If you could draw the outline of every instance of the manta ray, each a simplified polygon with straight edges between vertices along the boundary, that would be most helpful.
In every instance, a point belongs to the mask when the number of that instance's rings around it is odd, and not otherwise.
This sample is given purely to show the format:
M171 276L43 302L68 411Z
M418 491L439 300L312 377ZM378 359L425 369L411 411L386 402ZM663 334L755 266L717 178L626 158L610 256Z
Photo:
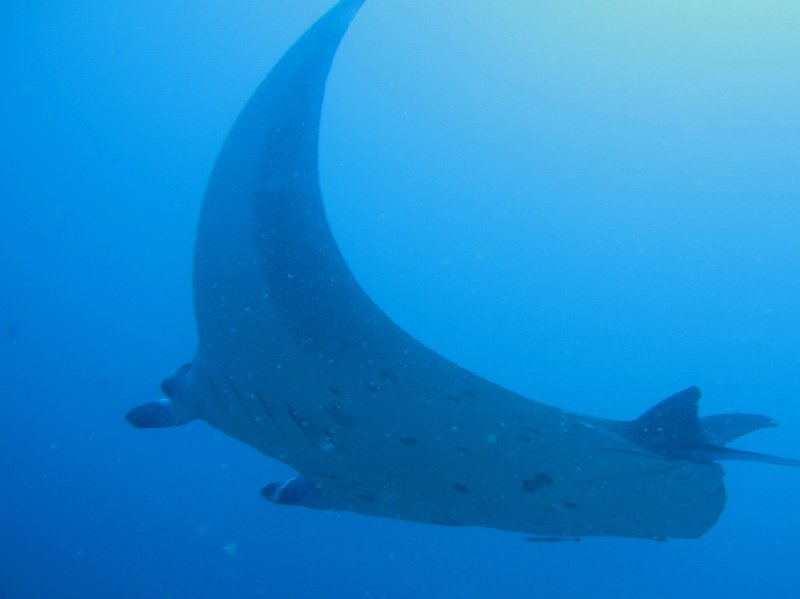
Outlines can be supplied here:
M280 59L246 104L225 141L209 179L202 204L194 253L193 294L199 342L193 359L166 378L161 387L166 398L131 409L125 418L138 428L171 427L199 419L295 469L297 478L267 485L262 494L272 502L444 525L488 527L556 539L589 536L616 536L648 539L697 538L715 524L727 500L719 460L740 459L798 466L798 461L728 448L726 444L744 434L777 424L765 416L744 413L698 417L699 390L693 387L669 397L633 421L619 421L573 413L523 397L461 367L420 343L391 320L359 286L338 248L326 218L319 179L318 136L326 80L339 43L364 0L341 0L308 30Z

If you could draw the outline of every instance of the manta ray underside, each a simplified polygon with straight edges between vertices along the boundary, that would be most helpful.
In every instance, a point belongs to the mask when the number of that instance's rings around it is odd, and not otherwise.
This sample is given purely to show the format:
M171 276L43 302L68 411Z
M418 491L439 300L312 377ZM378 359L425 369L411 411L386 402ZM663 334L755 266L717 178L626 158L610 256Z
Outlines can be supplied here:
M525 398L469 372L422 345L393 323L359 287L338 249L326 219L318 177L318 131L326 79L340 40L364 0L342 0L304 34L276 65L241 112L222 149L208 183L198 228L194 260L194 300L200 342L192 362L176 370L161 386L167 398L132 409L126 418L137 427L175 426L198 418L297 470L298 478L267 486L263 492L272 501L431 523L490 527L553 537L604 535L644 538L697 537L713 526L725 505L724 472L716 460L734 458L798 465L795 461L728 449L724 445L741 435L776 423L763 416L737 414L697 418L698 391L693 387L665 400L634 421L621 422L573 414Z

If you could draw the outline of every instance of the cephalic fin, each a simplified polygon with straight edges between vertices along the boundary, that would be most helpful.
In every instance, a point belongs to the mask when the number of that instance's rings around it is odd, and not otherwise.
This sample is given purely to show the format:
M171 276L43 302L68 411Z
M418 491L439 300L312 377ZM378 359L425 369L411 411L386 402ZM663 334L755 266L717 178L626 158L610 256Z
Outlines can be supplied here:
M178 407L171 399L165 398L160 400L147 403L136 407L132 409L125 415L125 419L136 428L162 428L178 426L190 422L197 417L185 409Z
M314 481L302 475L298 475L292 479L271 483L265 486L261 491L262 496L271 502L284 505L292 505L315 509L333 509L333 503L330 499Z

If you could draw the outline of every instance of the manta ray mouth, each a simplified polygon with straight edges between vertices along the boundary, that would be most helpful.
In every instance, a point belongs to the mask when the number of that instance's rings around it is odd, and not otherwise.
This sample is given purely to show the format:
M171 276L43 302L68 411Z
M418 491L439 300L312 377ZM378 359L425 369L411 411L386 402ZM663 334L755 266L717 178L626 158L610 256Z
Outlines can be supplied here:
M194 360L163 381L166 399L132 409L126 418L139 428L179 425L197 418L297 470L296 478L266 486L261 493L271 502L454 526L478 526L529 533L532 541L599 535L653 539L698 537L714 525L726 504L720 465L669 451L675 447L697 447L714 439L715 447L764 425L769 419L739 415L727 420L697 418L698 391L693 388L660 403L634 422L624 422L574 414L531 400L476 375L424 346L389 319L359 286L338 249L327 220L320 190L318 160L319 124L327 77L341 39L364 1L342 0L317 22L281 58L245 106L224 143L208 182L198 225L194 259L194 302L199 341Z

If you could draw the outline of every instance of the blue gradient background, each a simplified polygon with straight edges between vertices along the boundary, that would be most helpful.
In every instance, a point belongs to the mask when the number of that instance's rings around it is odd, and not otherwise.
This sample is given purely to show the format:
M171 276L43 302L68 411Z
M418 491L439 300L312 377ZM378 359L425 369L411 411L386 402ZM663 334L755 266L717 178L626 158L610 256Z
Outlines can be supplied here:
M704 388L704 412L761 411L784 424L738 442L744 448L799 457L800 271L800 10L796 2L630 1L551 3L525 1L370 0L358 16L335 62L323 117L321 159L324 192L334 232L359 280L392 317L421 340L468 368L540 401L601 416L631 418L661 398L693 383ZM578 544L527 544L516 534L474 529L453 529L280 507L263 502L257 490L289 470L199 423L166 431L135 431L121 419L128 407L157 398L160 379L192 356L195 336L191 304L192 241L204 183L228 128L256 84L296 37L331 5L330 1L59 1L5 2L0 9L2 164L0 175L0 465L0 597L255 597L408 598L530 597L669 598L794 596L799 585L800 472L758 464L726 464L729 503L718 526L700 540L657 543L592 538Z

